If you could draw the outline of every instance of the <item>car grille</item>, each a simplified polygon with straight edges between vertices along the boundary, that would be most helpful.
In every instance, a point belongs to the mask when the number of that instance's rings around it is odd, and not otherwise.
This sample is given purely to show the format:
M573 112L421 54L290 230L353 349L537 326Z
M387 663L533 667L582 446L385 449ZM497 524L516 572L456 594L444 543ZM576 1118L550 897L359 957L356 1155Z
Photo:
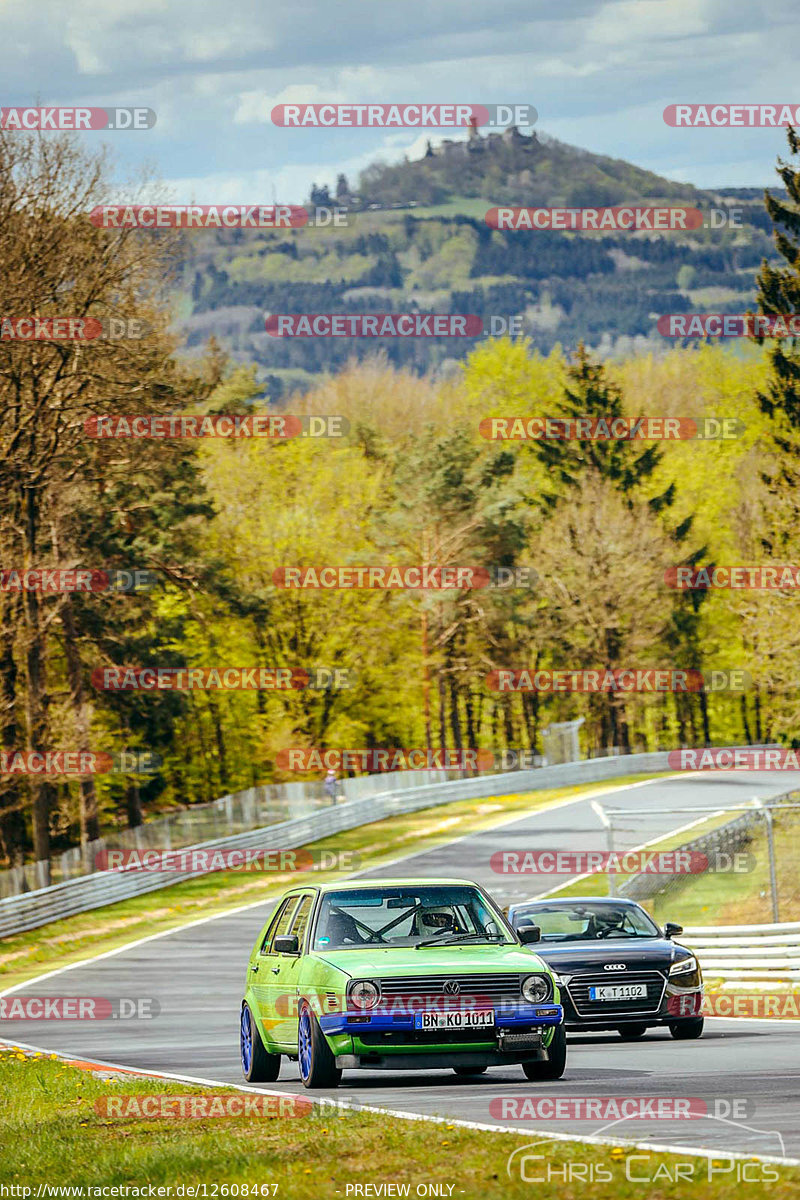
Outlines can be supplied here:
M364 1045L380 1046L393 1045L439 1045L484 1044L495 1043L495 1028L486 1028L482 1030L458 1030L454 1031L434 1030L414 1030L379 1032L359 1032L356 1028L352 1031L355 1038Z
M445 984L458 983L458 991L455 996L476 997L491 1003L520 1001L521 995L521 980L527 976L507 973L490 973L486 974L411 976L384 978L379 981L383 998L408 997L442 998L450 995L445 989Z
M647 1013L658 1012L666 985L666 978L657 971L638 971L616 975L613 979L606 975L597 974L574 976L566 987L578 1016L595 1016L632 1013ZM593 986L620 984L642 984L646 984L648 996L632 999L611 1001L603 1000L589 1000L589 989Z

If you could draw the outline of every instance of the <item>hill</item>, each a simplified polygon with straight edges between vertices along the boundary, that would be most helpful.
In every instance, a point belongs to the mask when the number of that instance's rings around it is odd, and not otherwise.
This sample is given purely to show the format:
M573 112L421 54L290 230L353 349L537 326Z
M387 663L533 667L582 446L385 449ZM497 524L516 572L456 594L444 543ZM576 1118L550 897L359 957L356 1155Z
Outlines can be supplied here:
M236 361L255 362L273 398L315 375L382 348L391 362L421 371L449 367L475 343L466 339L274 339L264 332L265 313L427 311L480 314L488 328L490 317L521 316L524 333L545 353L557 342L569 348L581 339L605 356L669 344L656 331L657 316L668 312L739 311L755 303L754 274L762 258L773 256L769 222L758 189L727 189L711 192L665 179L624 161L596 155L543 136L510 130L484 138L472 132L466 141L444 140L419 160L369 166L353 190L342 175L333 197L323 188L312 188L312 202L339 204L349 212L348 227L273 231L207 231L192 237L178 313L189 347L199 347L213 333ZM705 226L691 231L594 233L493 230L483 218L493 206L596 207L629 204L685 204L702 210ZM712 228L711 210L735 215L735 225Z

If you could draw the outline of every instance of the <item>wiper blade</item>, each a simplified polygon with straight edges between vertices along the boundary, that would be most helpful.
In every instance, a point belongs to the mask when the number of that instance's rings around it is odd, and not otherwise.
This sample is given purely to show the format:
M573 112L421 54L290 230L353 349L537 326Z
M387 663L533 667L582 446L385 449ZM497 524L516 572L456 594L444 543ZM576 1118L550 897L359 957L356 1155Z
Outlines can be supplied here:
M501 942L505 940L502 935L491 936L484 934L470 934L459 934L449 935L442 937L427 939L416 943L414 948L418 948L433 945L455 944L463 941L472 940L477 940L488 943Z

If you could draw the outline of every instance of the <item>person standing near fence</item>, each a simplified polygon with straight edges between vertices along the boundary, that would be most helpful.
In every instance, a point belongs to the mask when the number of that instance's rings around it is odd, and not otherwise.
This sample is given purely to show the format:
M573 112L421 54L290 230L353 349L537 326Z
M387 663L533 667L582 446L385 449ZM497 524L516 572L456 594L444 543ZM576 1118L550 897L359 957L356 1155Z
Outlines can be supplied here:
M335 804L337 800L338 782L335 771L331 767L326 776L324 782L324 788L332 804Z

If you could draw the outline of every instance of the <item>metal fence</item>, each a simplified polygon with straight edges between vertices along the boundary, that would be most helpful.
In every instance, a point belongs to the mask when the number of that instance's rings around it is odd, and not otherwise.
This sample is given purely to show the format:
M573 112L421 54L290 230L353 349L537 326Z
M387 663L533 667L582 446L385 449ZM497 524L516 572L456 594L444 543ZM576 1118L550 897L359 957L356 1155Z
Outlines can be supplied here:
M764 990L800 981L800 922L789 922L738 926L702 927L685 927L680 940L697 953L707 978L721 980L727 985L752 985Z
M125 829L67 851L47 862L36 862L0 872L0 898L18 895L60 882L94 873L96 857L108 850L178 849L232 836L248 830L266 827L328 807L332 802L321 780L257 786L151 820L132 829ZM418 770L360 777L338 782L337 802L424 784L451 777L458 772Z
M527 770L443 781L441 771L402 771L345 780L343 800L335 805L310 803L305 813L291 813L288 819L192 845L207 847L291 849L396 814L460 800L493 797L669 770L667 750L614 758L592 759ZM177 883L205 872L160 873L137 870L108 870L66 880L33 891L0 899L0 937L32 929L56 920ZM262 789L255 788L226 799L244 806ZM158 824L154 822L139 828L148 831ZM150 842L152 848L162 848L164 842ZM297 784L279 786L297 788Z
M779 792L763 799L754 798L749 804L662 810L661 815L693 814L698 820L713 820L728 813L735 814L732 818L679 845L669 838L669 850L699 852L709 859L705 871L669 874L640 873L632 876L617 885L615 874L608 872L609 895L618 893L639 901L646 901L658 920L668 904L691 903L699 884L720 872L738 874L732 857L745 852L749 860L739 877L758 880L757 887L750 885L739 888L714 888L713 903L740 904L742 919L759 923L771 918L774 925L780 922L782 901L794 910L800 909L800 791ZM606 826L608 847L613 850L622 833L629 834L643 828L653 815L649 810L617 809L594 805ZM656 850L666 839L641 839L640 843Z

